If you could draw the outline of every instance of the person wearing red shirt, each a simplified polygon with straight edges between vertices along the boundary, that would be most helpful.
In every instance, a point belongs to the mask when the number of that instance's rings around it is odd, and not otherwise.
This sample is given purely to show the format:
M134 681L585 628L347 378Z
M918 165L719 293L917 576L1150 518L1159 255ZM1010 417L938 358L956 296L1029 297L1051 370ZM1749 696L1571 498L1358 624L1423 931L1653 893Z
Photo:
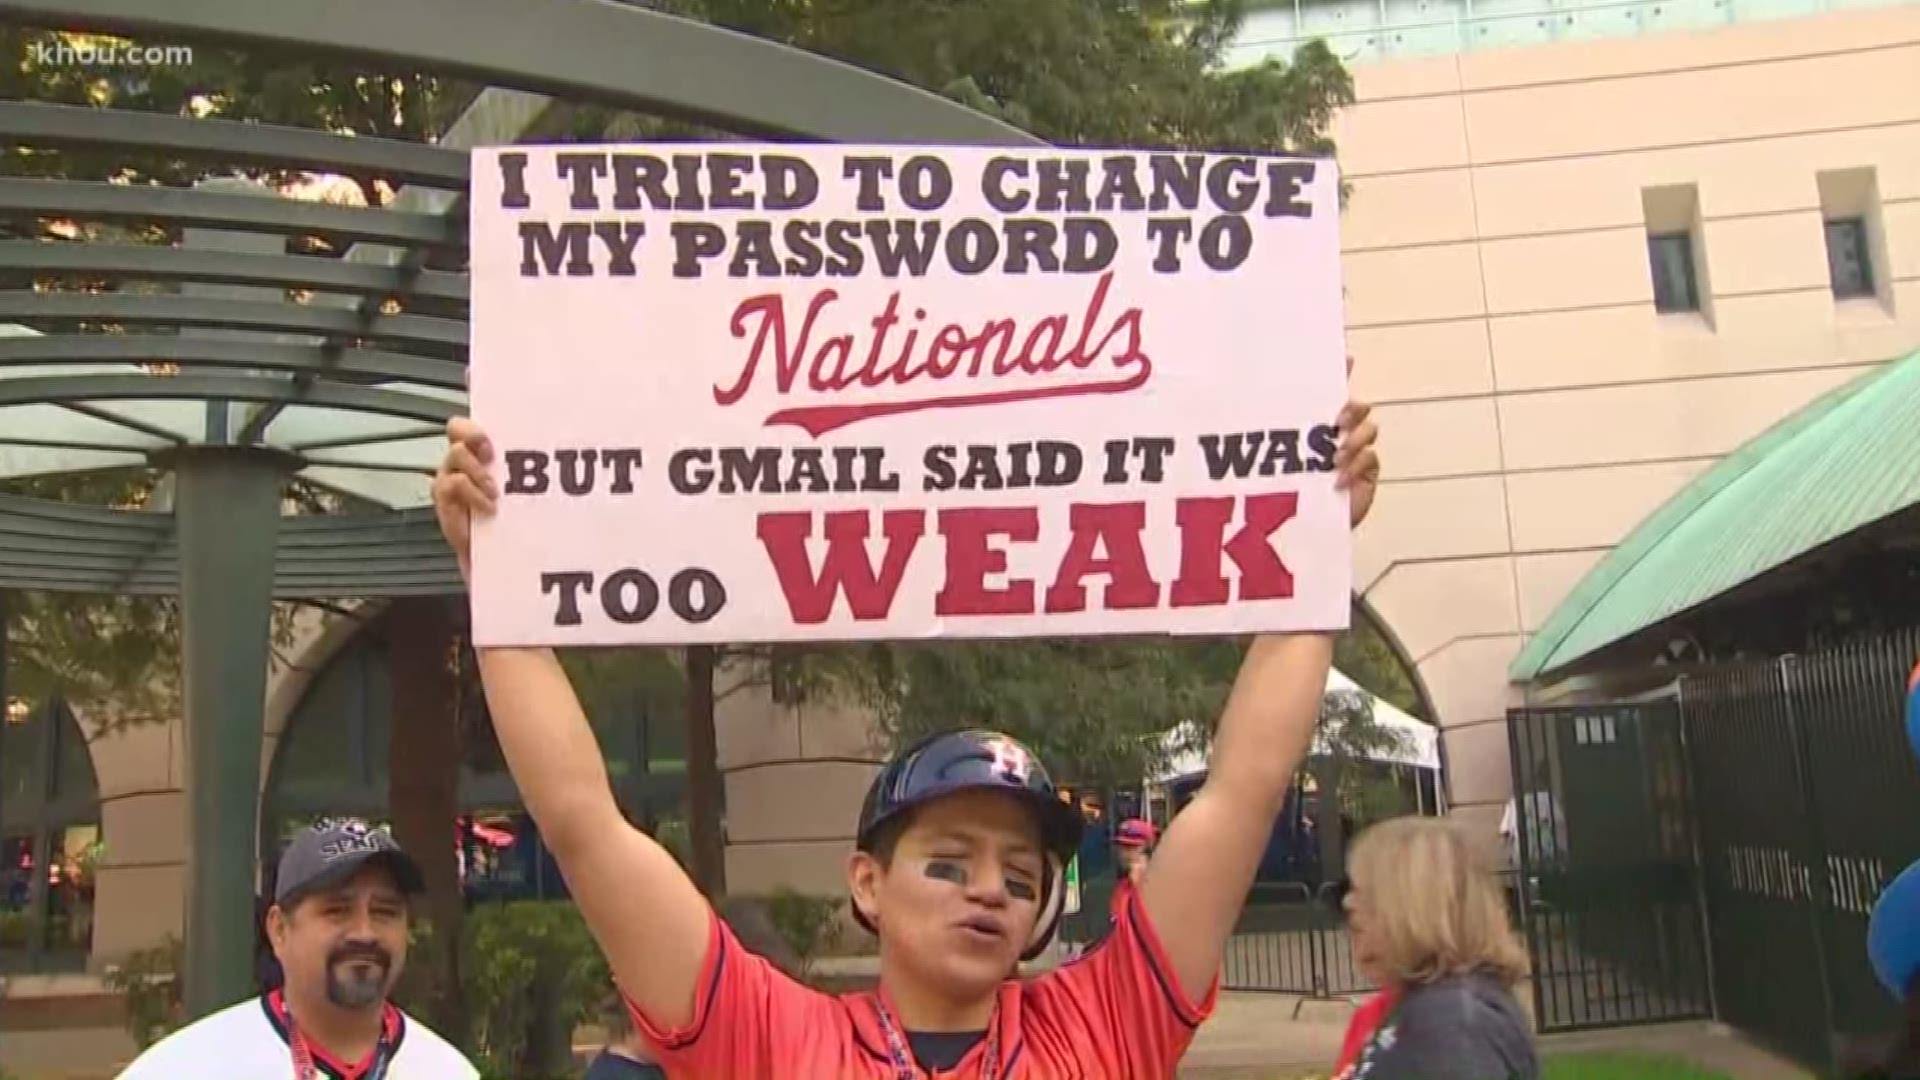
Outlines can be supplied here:
M1032 754L1018 742L990 731L949 733L905 750L881 771L867 797L847 872L855 915L880 938L879 989L835 997L807 988L743 949L670 853L621 816L592 728L551 649L480 649L479 664L491 716L510 771L655 1054L671 1078L727 1080L773 1077L892 1080L1150 1080L1169 1077L1214 1003L1223 954L1288 786L1310 742L1332 656L1333 634L1315 633L1262 637L1250 646L1218 725L1213 766L1206 783L1168 828L1150 868L1121 903L1114 930L1081 957L1033 979L1018 978L1019 964L1050 942L1064 898L1064 870L1077 848L1082 825ZM449 423L450 449L434 481L435 510L464 574L468 574L471 518L494 512L493 447L469 419ZM1378 473L1374 427L1363 404L1343 409L1336 471L1357 525L1371 505Z
M1117 852L1118 875L1110 903L1110 913L1117 922L1127 895L1137 889L1144 878L1157 832L1150 822L1135 818L1121 822L1116 828L1114 842Z

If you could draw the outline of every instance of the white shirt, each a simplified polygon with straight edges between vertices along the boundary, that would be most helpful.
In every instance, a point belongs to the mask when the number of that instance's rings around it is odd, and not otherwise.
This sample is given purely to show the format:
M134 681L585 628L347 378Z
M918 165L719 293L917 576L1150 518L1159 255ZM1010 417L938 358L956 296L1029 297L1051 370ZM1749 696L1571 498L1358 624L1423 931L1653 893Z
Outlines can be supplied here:
M269 998L255 998L209 1016L168 1036L147 1050L119 1075L118 1080L295 1080L291 1048ZM395 1049L384 1080L479 1080L477 1071L456 1048L432 1031L395 1009ZM324 1054L315 1054L315 1080L358 1080L358 1073L326 1060Z

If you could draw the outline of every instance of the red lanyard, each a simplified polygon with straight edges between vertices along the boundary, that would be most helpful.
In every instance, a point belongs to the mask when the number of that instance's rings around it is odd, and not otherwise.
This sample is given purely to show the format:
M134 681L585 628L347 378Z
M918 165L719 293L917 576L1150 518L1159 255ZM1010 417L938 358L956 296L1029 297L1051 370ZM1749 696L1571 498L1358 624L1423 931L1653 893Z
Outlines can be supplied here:
M289 1014L289 1040L294 1072L294 1080L314 1080L316 1072L310 1048L303 1033L293 1026Z
M876 995L874 1001L877 1016L886 1039L890 1062L895 1071L896 1080L918 1080L920 1073L887 1004ZM989 1019L985 1050L986 1059L981 1074L981 1080L997 1080L1001 1066L999 1047L998 1001Z
M318 1073L315 1065L311 1046L289 1011L286 1015L288 1030L288 1037L295 1080L316 1080ZM383 1016L382 1033L377 1043L372 1064L361 1076L361 1080L384 1080L391 1058L392 1046Z

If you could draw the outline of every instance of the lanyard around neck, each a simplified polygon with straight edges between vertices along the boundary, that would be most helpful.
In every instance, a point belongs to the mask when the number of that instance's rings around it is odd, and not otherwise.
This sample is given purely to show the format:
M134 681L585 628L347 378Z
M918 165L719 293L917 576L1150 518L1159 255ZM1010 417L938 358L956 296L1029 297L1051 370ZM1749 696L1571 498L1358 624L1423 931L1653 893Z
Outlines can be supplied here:
M287 1014L288 1038L295 1080L317 1080L318 1074L311 1045L289 1010ZM372 1063L359 1080L384 1080L391 1062L393 1045L383 1016L381 1034L377 1042Z
M917 1080L920 1072L888 1004L877 994L874 1001L877 1016L887 1043L888 1056L895 1073L895 1080ZM985 1049L985 1062L981 1074L981 1080L997 1080L1001 1066L999 1040L1000 1033L998 1000L989 1018Z

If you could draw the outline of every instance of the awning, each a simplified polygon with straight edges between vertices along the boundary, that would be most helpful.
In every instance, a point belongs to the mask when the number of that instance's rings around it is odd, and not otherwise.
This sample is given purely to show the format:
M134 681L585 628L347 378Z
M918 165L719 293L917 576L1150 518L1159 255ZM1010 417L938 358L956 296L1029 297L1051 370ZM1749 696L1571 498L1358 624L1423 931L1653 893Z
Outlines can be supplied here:
M1440 769L1438 729L1417 719L1375 695L1368 695L1372 698L1374 723L1398 735L1395 746L1381 748L1365 756L1368 760L1431 769ZM1161 783L1205 772L1207 768L1207 742L1204 731L1194 721L1187 721L1160 736L1162 748L1167 753L1168 763L1152 780ZM1341 671L1331 669L1326 684L1326 692L1367 692ZM1317 732L1312 753L1323 754L1329 750L1322 732Z
M1699 606L1847 534L1920 503L1920 352L1888 363L1819 398L1729 455L1677 494L1617 546L1567 596L1509 667L1512 680L1529 681L1555 675L1606 647Z

